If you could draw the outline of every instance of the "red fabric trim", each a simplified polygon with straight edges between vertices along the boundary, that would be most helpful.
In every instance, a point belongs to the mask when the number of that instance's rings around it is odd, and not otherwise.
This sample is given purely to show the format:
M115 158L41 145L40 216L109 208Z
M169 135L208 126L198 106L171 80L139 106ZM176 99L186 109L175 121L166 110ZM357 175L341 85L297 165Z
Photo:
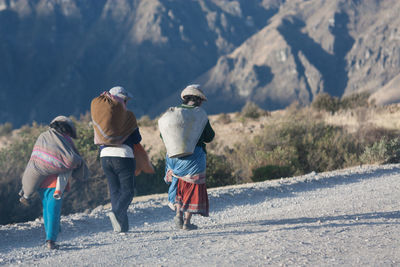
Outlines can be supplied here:
M51 175L45 178L45 180L41 183L40 188L56 188L57 180L58 175L54 174L56 175ZM64 191L64 192L68 192L70 189L70 184L68 180L68 183Z
M181 206L180 210L183 212L189 212L195 214L199 214L208 218L209 214L209 203L206 186L205 184L195 184L186 182L180 178L178 182L177 194L176 198L177 204Z

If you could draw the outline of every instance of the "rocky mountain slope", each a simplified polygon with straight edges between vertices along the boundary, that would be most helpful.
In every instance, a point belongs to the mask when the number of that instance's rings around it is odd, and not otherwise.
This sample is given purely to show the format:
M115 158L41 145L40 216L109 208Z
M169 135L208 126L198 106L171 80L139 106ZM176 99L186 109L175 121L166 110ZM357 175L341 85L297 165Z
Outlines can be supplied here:
M220 58L215 66L199 79L200 83L205 84L206 92L214 95L214 106L222 106L221 101L227 103L232 101L242 103L250 98L264 108L275 108L288 105L295 100L305 105L310 103L317 93L324 92L339 97L353 93L367 91L372 93L377 92L373 97L380 104L398 102L400 94L399 85L394 82L400 71L400 34L399 30L400 20L398 13L400 1L343 1L339 0L329 1L312 0L308 1L289 1L282 6L279 12L270 19L268 25L255 34L230 54Z
M307 105L318 92L327 92L336 96L362 91L376 92L391 85L393 95L389 102L399 95L394 79L400 72L400 40L398 11L400 4L397 0L368 0L364 1L326 0L196 0L190 1L168 0L103 0L89 1L67 0L0 0L0 124L9 121L16 126L34 121L47 122L56 115L62 114L78 116L89 109L90 100L101 92L117 84L124 86L136 96L130 106L139 116L146 114L153 116L159 115L168 106L179 102L178 94L187 83L200 82L210 97L207 109L212 113L236 111L248 100L253 100L263 108L272 109L285 107L295 100ZM381 93L377 102L388 102L381 97L387 93Z

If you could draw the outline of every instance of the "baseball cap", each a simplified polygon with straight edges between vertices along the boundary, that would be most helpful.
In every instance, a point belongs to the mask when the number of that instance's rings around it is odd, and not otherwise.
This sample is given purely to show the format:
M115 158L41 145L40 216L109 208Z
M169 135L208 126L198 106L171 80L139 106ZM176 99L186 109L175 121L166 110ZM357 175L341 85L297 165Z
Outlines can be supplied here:
M112 95L117 96L125 100L128 100L132 98L132 95L122 87L120 86L115 86L109 90L109 93Z

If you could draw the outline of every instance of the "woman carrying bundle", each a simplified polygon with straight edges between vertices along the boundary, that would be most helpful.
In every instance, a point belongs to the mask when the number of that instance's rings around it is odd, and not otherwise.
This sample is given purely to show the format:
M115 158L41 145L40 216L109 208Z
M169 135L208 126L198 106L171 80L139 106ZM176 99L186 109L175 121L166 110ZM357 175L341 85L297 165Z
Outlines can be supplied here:
M200 89L198 85L189 85L181 92L181 96L183 103L178 107L169 109L159 120L159 126L162 137L167 149L165 182L170 183L169 193L169 202L173 202L175 197L176 216L174 218L175 225L179 229L190 230L197 229L197 226L191 223L191 218L193 214L199 214L203 216L209 216L209 205L206 184L206 143L211 142L215 135L205 112L200 106L207 99L204 94ZM179 144L183 144L181 148Z
M60 175L68 180L71 177L77 179L86 180L89 174L86 164L77 151L71 138L77 138L75 126L71 119L64 116L58 116L49 124L50 128L39 136L35 144L29 161L22 178L22 188L20 192L20 202L26 206L30 205L30 198L33 193L38 190L43 206L43 217L46 236L46 244L49 249L58 249L56 242L60 227L61 209L63 197L63 192L64 186L60 187ZM67 181L63 181L67 183L67 190L69 189L69 185Z

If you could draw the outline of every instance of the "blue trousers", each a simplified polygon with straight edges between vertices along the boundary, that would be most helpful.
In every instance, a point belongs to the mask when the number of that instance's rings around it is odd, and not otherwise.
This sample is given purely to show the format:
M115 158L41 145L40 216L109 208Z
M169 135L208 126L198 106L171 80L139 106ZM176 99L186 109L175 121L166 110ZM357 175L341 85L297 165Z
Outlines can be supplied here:
M56 200L53 196L55 188L39 188L39 194L42 201L43 209L43 214L44 224L46 235L46 240L56 241L59 232L60 226L62 199Z
M121 226L121 231L125 232L129 230L129 224L128 220L127 211L132 200L134 196L134 191L135 185L134 174L136 165L136 161L132 158L110 157L101 157L101 164L104 172L107 178L111 200L112 210Z

